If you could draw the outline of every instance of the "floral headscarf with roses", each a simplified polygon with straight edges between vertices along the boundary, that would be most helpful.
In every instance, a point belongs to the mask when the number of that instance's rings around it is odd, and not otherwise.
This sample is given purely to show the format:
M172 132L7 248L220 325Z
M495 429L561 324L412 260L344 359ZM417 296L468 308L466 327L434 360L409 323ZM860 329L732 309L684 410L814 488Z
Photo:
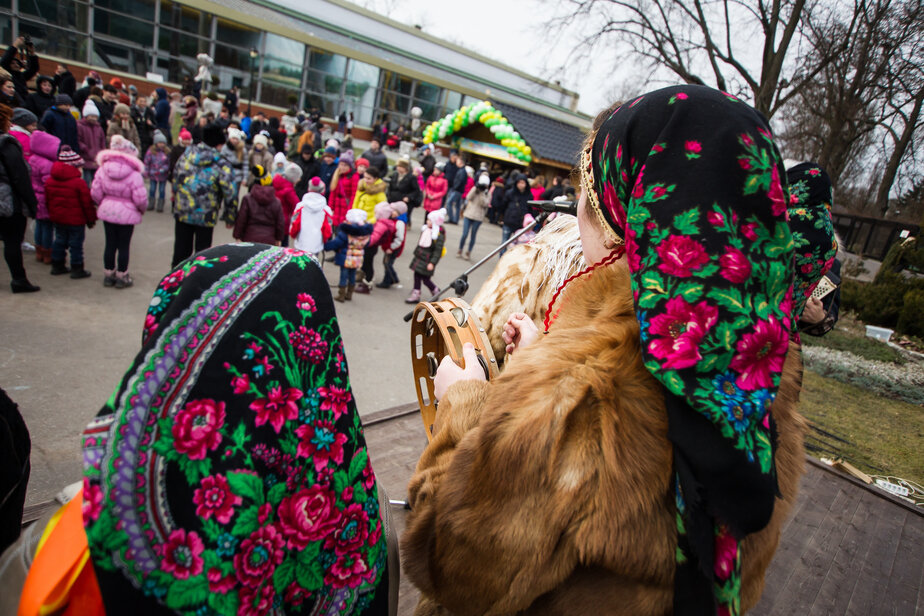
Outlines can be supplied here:
M351 389L341 338L327 282L316 262L302 252L262 245L238 244L213 248L187 260L161 281L148 309L141 350L109 401L83 433L84 467L84 521L91 556L108 613L170 614L379 614L387 594L386 547L376 485Z
M609 235L624 241L641 335L643 364L664 386L670 438L673 444L678 537L674 609L676 614L737 614L740 610L740 539L769 523L777 490L774 463L774 428L769 411L779 385L792 324L792 238L787 224L786 173L765 118L735 97L704 86L680 86L655 91L624 104L604 120L582 154L581 175L588 202Z
M815 163L806 162L794 166L787 171L790 190L790 199L788 213L795 249L794 314L798 320L807 300L822 278L832 268L838 247L831 214L833 196L832 185L828 174Z

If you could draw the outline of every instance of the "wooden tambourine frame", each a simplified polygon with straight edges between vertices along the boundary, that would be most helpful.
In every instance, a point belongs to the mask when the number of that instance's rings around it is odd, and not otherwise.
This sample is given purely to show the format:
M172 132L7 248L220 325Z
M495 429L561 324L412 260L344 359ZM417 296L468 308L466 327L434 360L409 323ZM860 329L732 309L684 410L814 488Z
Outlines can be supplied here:
M434 397L434 378L440 361L448 354L459 367L465 368L462 348L467 341L475 347L479 362L489 381L498 375L497 363L490 343L483 328L468 303L459 298L450 298L434 302L420 302L415 308L411 324L411 349L414 378L421 413L428 441L432 439L432 429L438 405Z

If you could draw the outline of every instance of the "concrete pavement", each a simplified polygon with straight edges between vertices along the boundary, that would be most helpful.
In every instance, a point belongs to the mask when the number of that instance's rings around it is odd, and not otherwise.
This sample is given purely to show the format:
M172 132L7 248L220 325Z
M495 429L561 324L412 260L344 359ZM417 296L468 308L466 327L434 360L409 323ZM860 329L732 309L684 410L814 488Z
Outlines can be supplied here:
M148 212L133 234L129 270L136 281L133 287L121 290L102 287L103 232L101 224L88 232L85 245L86 263L93 277L75 281L66 276L50 276L48 266L34 262L34 253L25 253L27 271L31 281L43 288L38 294L12 295L9 290L9 271L3 266L0 282L0 384L19 405L33 438L32 471L26 505L46 501L64 486L81 478L80 432L104 404L139 349L144 316L154 288L169 268L173 243L173 218L167 213ZM416 401L410 358L410 326L401 319L411 307L404 303L412 284L412 274L408 267L422 220L421 211L414 211L415 228L409 229L407 247L395 266L404 288L374 289L371 295L355 295L352 302L336 305L354 392L361 415ZM447 225L447 255L436 268L435 282L445 286L471 264L454 257L461 234L461 226ZM500 227L483 223L472 258L486 254L500 243ZM489 263L470 276L471 289L465 297L470 300L493 268ZM221 225L215 229L214 245L232 241L230 231ZM336 287L340 269L328 262L323 269L330 283ZM382 278L381 256L376 262L376 281ZM26 239L31 241L31 224Z

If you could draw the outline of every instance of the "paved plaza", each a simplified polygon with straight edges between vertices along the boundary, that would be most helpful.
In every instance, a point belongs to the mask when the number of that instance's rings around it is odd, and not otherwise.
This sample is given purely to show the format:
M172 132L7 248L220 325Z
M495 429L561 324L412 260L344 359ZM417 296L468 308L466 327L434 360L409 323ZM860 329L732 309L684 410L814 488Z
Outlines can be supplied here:
M173 217L166 213L149 212L133 234L130 269L136 283L131 288L120 290L102 287L103 230L101 224L88 232L85 248L87 266L93 277L74 281L67 276L50 276L48 266L35 263L33 253L26 253L26 268L32 282L43 287L40 293L13 296L9 291L9 274L4 266L0 281L0 384L19 405L32 436L32 472L26 506L49 499L66 484L79 480L82 474L78 435L109 397L139 349L145 312L155 286L168 270L173 248ZM355 295L352 302L336 305L357 405L361 415L416 401L410 358L409 325L401 319L411 307L404 303L413 280L408 267L423 217L415 210L413 228L409 230L406 248L396 267L404 288L374 289L371 295ZM471 264L455 257L462 226L447 225L447 256L439 263L434 280L443 287ZM481 226L472 258L484 255L500 243L501 228L486 223ZM493 264L487 264L470 276L469 302L490 271ZM229 230L222 225L215 229L214 245L233 241ZM329 282L336 286L340 269L329 262L323 267ZM376 281L382 278L381 256L376 263ZM26 238L31 239L31 225Z

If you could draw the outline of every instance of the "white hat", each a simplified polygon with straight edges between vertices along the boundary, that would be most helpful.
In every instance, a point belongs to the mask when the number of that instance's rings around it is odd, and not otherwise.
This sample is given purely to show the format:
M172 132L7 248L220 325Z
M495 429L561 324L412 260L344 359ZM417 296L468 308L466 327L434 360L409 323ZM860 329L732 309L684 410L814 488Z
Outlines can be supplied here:
M287 161L285 154L281 152L277 152L273 158L273 162L274 168L276 165L283 164L284 168Z
M233 127L229 127L227 133L228 131L228 139L236 138L241 141L243 141L247 138L244 132L238 129Z
M265 147L268 146L268 141L267 137L262 134L259 134L253 137L253 145L261 145Z
M100 117L100 113L97 107L93 101L88 99L85 103L82 109L82 116L84 117L93 116Z
M289 162L285 167L283 173L284 177L288 180L293 184L296 184L301 178L303 174L303 171L301 167L294 163Z
M356 208L349 210L346 214L346 221L351 224L356 225L362 225L366 223L367 219L367 213L361 209Z

